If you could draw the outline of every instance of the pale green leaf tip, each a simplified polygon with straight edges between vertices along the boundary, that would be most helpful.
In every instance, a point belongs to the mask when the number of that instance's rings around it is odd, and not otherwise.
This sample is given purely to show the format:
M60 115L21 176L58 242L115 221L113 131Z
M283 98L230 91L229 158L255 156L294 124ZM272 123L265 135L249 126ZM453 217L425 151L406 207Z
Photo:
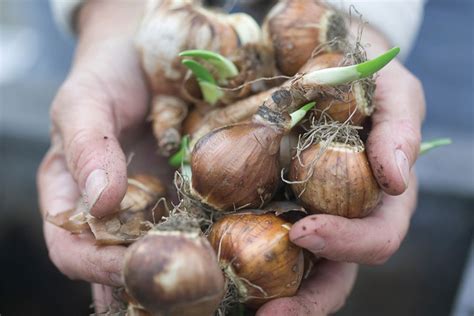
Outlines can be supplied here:
M232 77L237 76L239 72L237 68L234 63L225 57L218 53L212 51L204 50L188 50L180 53L179 54L180 57L188 57L201 58L207 60L213 64L217 68L222 79L226 79Z
M452 140L449 138L438 138L440 139L435 139L430 141L422 142L420 146L420 155L422 155L428 152L433 149L443 146L448 145L452 143Z
M297 110L290 114L291 120L291 125L290 123L291 128L292 128L298 124L305 116L309 110L310 110L315 106L316 102L313 101L313 102L308 103Z
M185 158L186 158L189 145L189 135L186 135L182 137L180 145L180 149L175 154L170 157L168 161L170 165L176 168L178 168L184 161L185 163Z
M359 64L356 67L357 72L360 74L361 78L369 77L384 67L399 54L401 48L397 47L393 47L393 48L373 59Z
M222 92L218 87L215 80L212 75L204 66L194 60L186 59L181 62L191 70L196 77L202 94L205 101L213 105L223 96Z
M196 49L194 50L186 50L179 53L179 56L182 57L191 57L210 58L218 59L223 58L223 56L219 54L212 51L206 50Z
M212 83L204 81L198 81L204 100L207 102L212 105L215 105L223 95L223 93L219 88L218 86Z
M307 112L313 108L315 106L316 102L314 101L312 102L311 102L303 106L300 110L302 110L306 112Z
M193 60L188 59L184 59L181 63L187 67L187 68L191 70L198 80L202 80L213 84L216 84L215 80L212 75L204 66L197 62Z

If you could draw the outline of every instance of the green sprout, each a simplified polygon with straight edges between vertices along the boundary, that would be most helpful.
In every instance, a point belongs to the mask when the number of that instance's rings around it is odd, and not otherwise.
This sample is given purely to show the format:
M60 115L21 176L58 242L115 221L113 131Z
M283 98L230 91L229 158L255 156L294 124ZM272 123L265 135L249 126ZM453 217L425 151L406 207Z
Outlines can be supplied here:
M420 150L419 154L422 155L426 154L429 151L438 147L439 147L451 144L452 142L453 141L449 138L440 138L429 141L423 142L422 142L420 146Z
M290 114L291 118L291 128L293 128L295 126L302 120L309 110L310 110L315 106L316 102L310 102L303 106L299 109Z
M196 77L202 93L204 100L212 105L213 105L223 96L223 92L219 88L215 80L210 72L203 66L197 62L193 60L188 59L184 59L182 62L185 66L189 68Z
M170 157L169 161L168 161L170 165L176 168L180 167L183 164L189 164L189 157L188 153L189 147L189 135L186 135L182 137L180 145L180 149L174 155Z
M303 83L309 84L332 85L344 84L368 77L372 75L384 67L400 53L400 48L394 47L381 55L371 60L366 61L359 64L343 67L327 68L310 72L306 74L302 77Z
M185 59L181 62L194 73L201 90L204 100L212 105L216 104L223 96L224 94L213 76L202 64L197 61L190 59ZM179 54L180 57L190 57L202 59L213 65L216 70L218 76L217 81L224 84L228 78L234 77L238 75L238 69L230 60L219 54L211 51L201 50L187 50L189 51L184 51Z
M223 56L217 53L211 51L205 50L188 50L180 53L179 56L183 57L187 57L200 58L210 63L215 67L217 71L219 76L218 80L223 80L237 76L239 72L237 68L234 63Z

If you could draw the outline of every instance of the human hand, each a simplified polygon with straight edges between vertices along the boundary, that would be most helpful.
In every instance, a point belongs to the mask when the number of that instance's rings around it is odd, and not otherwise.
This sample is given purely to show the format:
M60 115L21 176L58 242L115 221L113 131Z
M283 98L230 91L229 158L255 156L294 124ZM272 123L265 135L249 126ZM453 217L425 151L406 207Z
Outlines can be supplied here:
M304 281L300 290L295 297L278 299L268 303L259 310L258 315L324 315L335 312L341 307L353 284L356 272L353 264L339 262L348 262L364 264L381 264L388 260L398 249L407 232L412 214L416 206L417 194L417 185L416 176L410 170L417 159L421 138L421 124L425 114L425 105L423 89L419 81L399 61L394 61L379 73L374 99L376 110L372 118L372 129L366 145L368 157L375 176L384 193L381 205L368 216L360 219L350 219L337 216L321 214L308 216L294 224L290 232L290 239L297 245L307 249L316 255L329 260L310 279ZM368 52L369 56L379 54L390 47L376 31L365 29L365 41L372 44Z
M148 93L136 53L131 40L140 16L140 7L137 2L91 1L84 4L79 14L79 40L73 67L53 102L51 110L52 127L51 146L38 171L37 181L41 209L44 217L47 213L52 215L75 207L78 198L82 195L89 207L92 215L100 217L110 214L123 198L127 187L127 164L124 151L133 150L136 154L133 163L141 159L136 146L151 148L145 139L143 124L148 111ZM51 259L60 271L72 279L78 279L110 286L122 286L121 274L124 246L97 246L91 234L74 235L45 221L44 234ZM105 290L110 298L110 289L96 286L95 290L100 289ZM156 160L154 153L149 153L150 159ZM95 296L101 295L101 290L93 292ZM147 166L150 170L154 166L148 162ZM101 301L110 300L102 296Z

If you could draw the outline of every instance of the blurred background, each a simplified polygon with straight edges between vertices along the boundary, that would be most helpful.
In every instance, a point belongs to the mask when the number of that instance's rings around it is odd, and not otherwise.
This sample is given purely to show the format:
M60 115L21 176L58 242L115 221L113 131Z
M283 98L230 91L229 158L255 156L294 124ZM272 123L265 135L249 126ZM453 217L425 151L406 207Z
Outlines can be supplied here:
M454 140L454 144L418 159L417 169L420 179L419 204L409 233L400 250L387 264L377 267L362 267L354 290L345 308L336 315L446 315L461 316L474 315L474 248L472 243L474 230L474 142L473 29L474 13L472 0L429 0L426 6L425 19L415 46L406 64L424 83L428 110L423 132L424 139L449 136ZM47 0L0 0L0 208L1 212L0 229L0 315L87 315L92 312L89 286L83 282L71 281L59 273L49 260L43 239L35 185L35 172L49 144L49 126L48 109L57 89L67 74L74 48L74 40L60 33L53 22Z

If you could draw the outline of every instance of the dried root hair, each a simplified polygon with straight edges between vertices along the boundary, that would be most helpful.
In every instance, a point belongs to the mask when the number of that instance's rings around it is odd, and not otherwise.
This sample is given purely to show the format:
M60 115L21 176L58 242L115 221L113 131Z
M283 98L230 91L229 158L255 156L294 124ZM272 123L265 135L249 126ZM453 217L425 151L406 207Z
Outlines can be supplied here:
M332 49L344 55L338 66L347 66L361 63L368 60L366 51L362 41L363 30L367 23L363 19L361 14L351 5L349 12L349 24L352 24L353 14L353 10L361 22L358 28L355 38L344 38L336 37L329 41L318 45L313 51L310 59L313 59L317 56ZM355 96L359 110L366 116L370 116L374 112L375 105L373 102L373 98L376 86L375 81L375 75L369 77L357 80L349 84L339 86L324 90L325 94L341 101L348 102L347 96L351 94Z
M172 231L193 232L200 231L201 227L201 218L192 213L187 212L187 211L180 203L173 208L170 212L168 216L164 217L163 221L154 226L153 230L160 231Z
M196 220L200 227L203 233L207 236L210 229L211 229L212 225L221 215L210 207L200 202L191 192L191 178L176 170L175 175L174 182L179 201L179 204L171 212L176 214L170 216L175 216L184 213Z
M358 132L362 127L349 124L350 118L343 123L334 121L324 113L321 114L318 120L315 116L312 116L309 129L303 134L299 136L298 143L296 149L296 153L293 159L297 159L299 164L303 167L309 167L309 171L304 179L297 181L291 181L285 178L284 174L284 170L282 170L281 175L282 180L288 184L306 184L311 177L313 176L315 167L318 162L328 148L332 145L336 144L353 147L358 151L364 151L364 144L359 136ZM314 144L321 144L319 151L309 163L304 163L301 158L301 153ZM299 198L304 192L306 188L304 188L297 198Z

